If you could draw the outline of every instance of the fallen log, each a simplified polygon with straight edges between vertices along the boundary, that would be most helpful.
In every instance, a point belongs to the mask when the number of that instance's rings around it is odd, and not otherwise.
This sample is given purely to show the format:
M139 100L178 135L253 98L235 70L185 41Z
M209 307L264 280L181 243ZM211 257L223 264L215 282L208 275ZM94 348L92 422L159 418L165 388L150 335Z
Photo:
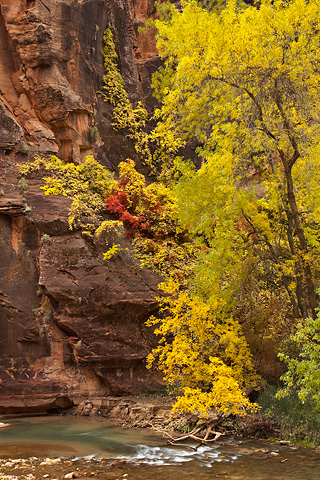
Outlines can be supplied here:
M203 421L199 426L197 426L190 432L181 436L173 437L169 432L160 429L151 424L152 428L160 433L164 436L168 438L167 443L171 445L178 445L187 440L193 440L199 443L195 447L188 445L184 445L187 447L196 450L202 445L212 443L218 440L224 433L218 432L212 430L213 426L212 423L218 424L216 420L208 423ZM214 438L208 438L212 435L214 435ZM203 432L203 435L200 433Z

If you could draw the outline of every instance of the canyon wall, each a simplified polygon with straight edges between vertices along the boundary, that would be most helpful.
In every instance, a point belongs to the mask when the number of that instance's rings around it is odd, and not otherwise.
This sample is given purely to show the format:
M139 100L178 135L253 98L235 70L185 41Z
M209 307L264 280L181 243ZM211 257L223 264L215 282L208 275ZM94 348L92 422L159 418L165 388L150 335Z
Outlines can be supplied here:
M97 92L101 86L104 72L101 51L103 33L109 23L112 27L120 68L129 96L134 104L139 98L151 112L154 105L150 87L150 76L159 64L152 32L139 33L138 29L154 12L153 0L0 0L0 412L23 412L42 411L79 404L83 399L140 392L159 388L159 380L145 368L145 360L154 336L144 325L145 320L156 310L159 278L151 272L138 266L132 259L130 244L125 238L122 252L104 263L100 245L90 238L69 230L67 216L70 201L64 197L45 197L40 189L41 179L32 177L25 186L19 179L17 165L31 160L36 155L58 155L62 160L80 164L87 154L93 154L102 164L113 170L129 156L143 173L144 167L135 152L133 143L124 134L115 132L110 125L112 109Z

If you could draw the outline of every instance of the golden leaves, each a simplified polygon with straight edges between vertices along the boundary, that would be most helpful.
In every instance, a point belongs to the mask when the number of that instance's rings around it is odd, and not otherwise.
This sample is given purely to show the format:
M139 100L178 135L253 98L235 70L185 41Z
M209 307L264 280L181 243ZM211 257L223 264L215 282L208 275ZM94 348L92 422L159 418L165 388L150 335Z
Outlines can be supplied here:
M154 349L148 358L149 368L156 359L158 368L163 372L165 381L183 391L183 396L177 398L173 411L190 411L197 410L202 416L207 416L208 410L213 408L222 413L230 412L244 414L246 409L256 409L245 396L245 391L248 386L256 387L259 376L255 375L248 346L241 332L240 326L235 320L225 317L221 311L221 302L218 298L210 303L206 302L199 296L186 291L179 291L179 285L171 279L166 283L159 286L166 295L159 300L162 310L161 319L153 317L148 321L147 325L156 325L155 334L161 336L158 347ZM173 340L167 341L168 337Z

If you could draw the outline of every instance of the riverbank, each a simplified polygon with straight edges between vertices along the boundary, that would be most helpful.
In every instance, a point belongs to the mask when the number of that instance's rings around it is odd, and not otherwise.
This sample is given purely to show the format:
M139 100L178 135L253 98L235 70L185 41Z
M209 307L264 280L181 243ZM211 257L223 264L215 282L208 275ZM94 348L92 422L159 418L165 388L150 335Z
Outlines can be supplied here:
M193 429L199 420L198 416L194 414L177 414L171 416L171 410L176 398L172 396L150 395L139 395L124 397L107 397L93 398L82 401L78 406L68 409L63 409L56 413L68 416L102 417L121 427L151 429L158 431L170 432L175 436L187 433ZM261 413L249 414L244 417L236 416L231 416L221 419L212 411L208 418L214 426L213 430L225 435L234 435L246 438L269 439L281 441L285 440L278 426L277 422L270 417ZM6 423L6 416L0 416L0 422Z
M245 438L266 439L276 443L285 442L292 445L299 445L314 448L319 448L319 437L320 416L313 405L299 403L299 398L289 398L277 400L272 389L263 393L260 403L262 407L257 413L244 416L229 416L218 421L218 417L212 412L208 420L213 421L214 430L225 435L237 435ZM75 415L100 416L114 420L120 426L136 428L151 428L157 430L172 432L176 435L189 432L198 422L199 417L192 414L170 416L171 408L175 401L175 397L154 395L140 395L129 397L120 397L87 400L74 409L69 410L68 414Z
M119 426L131 428L150 428L159 431L165 431L172 432L175 436L192 430L199 420L199 416L192 414L180 414L170 415L175 398L170 396L148 395L140 395L131 397L111 397L92 399L83 402L75 408L63 412L69 415L100 416L116 422ZM244 417L236 416L230 416L221 420L213 411L209 416L209 420L215 425L214 429L224 435L235 435L245 437L261 439L278 438L281 442L281 433L277 426L276 422L267 416L260 413L254 414L249 414Z
M125 462L117 460L107 461L105 460L99 461L93 458L89 459L82 458L76 459L54 458L46 458L28 457L30 458L6 459L0 459L0 480L41 480L46 479L51 480L79 478L91 478L109 480L113 480L126 477L125 470Z
M183 477L192 480L209 480L222 477L231 480L247 480L251 478L266 480L271 472L276 480L287 480L291 478L302 480L307 478L320 479L319 465L320 455L319 451L294 447L284 444L273 444L267 441L237 437L226 434L210 445L202 445L195 448L191 444L176 446L168 445L162 435L148 428L125 428L100 416L47 415L30 417L22 416L7 418L11 426L0 430L0 480L66 480L71 478L105 480L179 480Z

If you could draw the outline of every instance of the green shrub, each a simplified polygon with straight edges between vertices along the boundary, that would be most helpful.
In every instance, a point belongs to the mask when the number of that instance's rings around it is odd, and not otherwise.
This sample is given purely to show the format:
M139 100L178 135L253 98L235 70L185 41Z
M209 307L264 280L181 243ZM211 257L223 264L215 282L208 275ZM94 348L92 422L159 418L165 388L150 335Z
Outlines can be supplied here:
M310 396L303 403L295 392L289 395L280 399L276 398L276 393L278 389L275 386L269 389L261 392L258 398L257 402L261 407L261 413L264 413L277 422L282 435L284 438L297 443L312 446L320 446L320 413L316 408L316 403Z

